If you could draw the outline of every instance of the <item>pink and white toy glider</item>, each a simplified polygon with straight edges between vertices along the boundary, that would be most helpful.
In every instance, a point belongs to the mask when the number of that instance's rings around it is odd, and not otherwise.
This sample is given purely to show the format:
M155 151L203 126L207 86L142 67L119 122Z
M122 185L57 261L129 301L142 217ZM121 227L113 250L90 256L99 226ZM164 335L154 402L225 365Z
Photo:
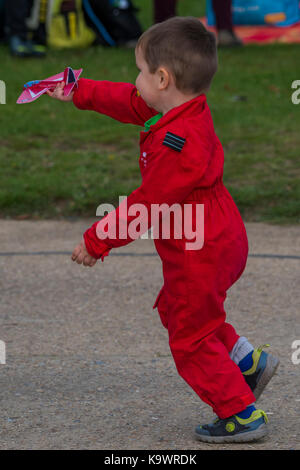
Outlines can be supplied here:
M37 80L28 82L24 85L24 89L17 101L18 105L19 104L29 103L37 99L48 90L53 91L59 82L65 81L64 94L66 97L73 91L74 86L78 86L77 82L82 71L82 69L77 70L73 70L71 67L67 67L63 72L54 76L48 78L44 80Z

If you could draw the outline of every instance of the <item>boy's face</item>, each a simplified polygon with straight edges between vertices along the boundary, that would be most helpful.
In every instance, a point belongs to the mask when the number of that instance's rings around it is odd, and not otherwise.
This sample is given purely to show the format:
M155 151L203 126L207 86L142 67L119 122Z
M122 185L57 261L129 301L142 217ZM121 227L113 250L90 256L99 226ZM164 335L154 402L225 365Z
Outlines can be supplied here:
M137 48L135 52L136 58L136 64L139 71L136 81L136 86L141 96L148 106L158 110L159 104L159 95L158 78L154 72L154 74L150 73L148 65L144 58L142 53L141 48Z

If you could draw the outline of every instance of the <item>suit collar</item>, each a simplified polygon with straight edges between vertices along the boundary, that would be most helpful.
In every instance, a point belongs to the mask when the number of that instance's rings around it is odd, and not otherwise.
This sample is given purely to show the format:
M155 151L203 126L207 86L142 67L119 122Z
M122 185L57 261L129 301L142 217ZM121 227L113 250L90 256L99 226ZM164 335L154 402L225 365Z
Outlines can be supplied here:
M202 94L189 101L178 106L173 108L164 115L159 118L159 120L152 125L150 130L154 132L168 124L180 116L181 118L188 117L194 115L199 115L204 109L206 105L206 94Z

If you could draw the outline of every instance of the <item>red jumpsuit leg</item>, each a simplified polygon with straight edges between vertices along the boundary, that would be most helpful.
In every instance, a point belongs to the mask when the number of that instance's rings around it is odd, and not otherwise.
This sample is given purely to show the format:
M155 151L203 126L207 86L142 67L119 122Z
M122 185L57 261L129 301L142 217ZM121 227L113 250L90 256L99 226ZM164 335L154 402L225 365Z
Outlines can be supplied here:
M225 322L217 328L215 334L219 341L221 341L229 353L233 348L240 336L236 332L234 328L231 324ZM154 308L158 307L158 310L160 317L162 323L165 328L168 329L167 313L167 306L165 298L163 294L163 289L161 289L157 300L154 306Z
M157 306L162 323L168 329L170 347L178 373L193 389L205 403L209 404L221 419L226 418L241 411L254 402L255 398L245 381L240 369L231 359L226 348L215 332L208 334L203 337L202 332L193 321L185 300L176 299L176 306L167 311L167 298L163 289L157 302ZM225 323L221 328L217 328L216 331L224 327Z
M223 343L225 347L228 352L232 351L233 348L240 336L237 334L234 328L231 324L224 322L216 331L216 335L219 340Z
M156 244L163 262L165 284L159 295L156 304L163 324L168 330L170 347L178 372L204 402L210 405L218 416L223 419L239 412L255 401L255 397L246 382L238 366L231 360L229 353L238 338L234 328L225 323L226 314L224 308L226 292L240 276L245 268L248 250L246 234L238 212L231 205L231 200L225 197L206 203L206 235L204 247L199 251L180 252L169 242L157 242ZM209 215L214 213L214 219Z

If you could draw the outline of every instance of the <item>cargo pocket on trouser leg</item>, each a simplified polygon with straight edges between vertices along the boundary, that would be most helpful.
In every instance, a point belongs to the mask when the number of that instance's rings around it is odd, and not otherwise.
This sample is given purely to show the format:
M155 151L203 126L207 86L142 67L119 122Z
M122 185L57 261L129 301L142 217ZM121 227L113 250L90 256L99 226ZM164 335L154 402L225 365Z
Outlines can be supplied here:
M167 312L167 305L164 290L164 286L163 286L160 291L153 306L153 309L157 309L159 313L161 321L164 327L166 328L168 327Z

